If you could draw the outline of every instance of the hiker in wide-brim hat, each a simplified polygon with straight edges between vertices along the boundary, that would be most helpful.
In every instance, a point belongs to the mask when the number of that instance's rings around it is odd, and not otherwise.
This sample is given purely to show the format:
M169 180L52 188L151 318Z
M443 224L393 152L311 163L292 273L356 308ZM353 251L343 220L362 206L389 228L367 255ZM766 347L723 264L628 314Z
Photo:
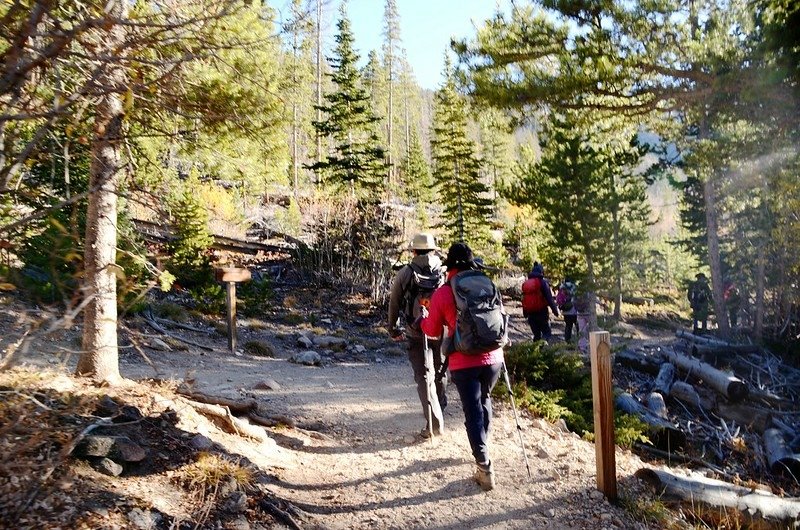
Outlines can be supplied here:
M400 268L393 279L389 303L389 334L396 342L407 338L407 351L422 408L423 417L427 417L428 399L428 382L426 378L424 339L421 331L414 324L421 315L421 305L426 303L433 291L443 283L445 271L440 258L434 251L438 249L434 236L430 233L422 232L414 235L408 247L414 254L411 262ZM433 352L433 365L436 373L444 372L441 368L444 362L440 341L431 339L427 344ZM447 381L443 373L435 382L439 410L444 410L447 404L445 389ZM425 437L431 435L426 425L419 434ZM405 327L405 332L401 331L399 323Z

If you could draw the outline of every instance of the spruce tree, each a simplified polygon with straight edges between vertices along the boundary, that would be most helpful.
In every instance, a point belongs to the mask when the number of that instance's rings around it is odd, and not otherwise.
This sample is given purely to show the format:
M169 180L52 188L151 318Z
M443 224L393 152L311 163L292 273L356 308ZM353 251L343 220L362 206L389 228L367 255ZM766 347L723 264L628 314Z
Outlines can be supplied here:
M468 110L466 101L456 90L454 73L449 58L445 57L445 81L434 97L434 113L431 142L433 163L433 177L443 208L443 225L450 241L476 242L486 240L488 235L488 224L492 211L488 188L480 179L481 165L476 153L476 146L469 138L467 133L468 121Z
M430 204L433 197L433 182L429 165L425 157L419 137L416 133L412 133L410 150L403 163L403 173L406 185L403 189L405 192L405 198L413 202L416 206L421 219L426 219L425 211Z
M375 129L378 118L371 112L370 95L364 87L357 65L359 57L353 47L354 38L346 11L346 5L342 4L333 54L328 60L332 71L330 75L333 85L333 92L324 95L326 103L320 107L326 117L321 121L315 121L314 125L319 134L332 140L334 150L311 168L318 170L335 185L348 185L360 197L370 196L375 197L385 174L384 150L380 145Z

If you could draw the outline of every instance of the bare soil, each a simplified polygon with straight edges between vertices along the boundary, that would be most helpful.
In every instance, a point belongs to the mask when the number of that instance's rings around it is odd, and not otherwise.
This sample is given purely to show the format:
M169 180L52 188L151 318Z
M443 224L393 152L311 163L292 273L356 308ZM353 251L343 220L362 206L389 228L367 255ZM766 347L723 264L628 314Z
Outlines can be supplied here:
M381 316L365 305L358 311L329 306L323 300L301 310L316 313L314 332L340 336L367 349L360 355L329 351L320 367L287 362L297 350L296 333L305 326L282 323L278 312L262 320L242 320L238 344L259 340L272 345L274 358L226 351L226 338L217 332L202 333L169 328L172 333L214 348L211 352L195 348L167 351L131 347L134 339L140 346L157 333L135 318L126 323L135 333L123 333L120 365L123 376L132 382L119 388L93 389L86 381L69 377L76 361L78 325L34 342L28 354L19 360L25 370L1 374L0 387L15 389L22 378L31 393L47 387L59 393L98 396L104 393L140 408L150 419L179 407L175 427L162 421L164 440L150 439L149 458L169 456L169 443L185 448L187 439L199 432L220 445L228 455L241 456L257 471L260 495L279 510L268 517L261 505L251 500L238 517L197 519L197 510L208 497L176 486L175 477L185 458L138 473L109 478L73 458L63 462L49 455L59 468L41 487L42 491L29 509L33 516L16 523L15 528L56 528L65 518L45 509L55 496L82 497L83 503L73 502L73 511L87 512L73 518L75 528L138 528L129 515L133 505L151 508L169 517L153 528L281 528L294 523L303 528L357 529L380 528L574 528L589 529L656 528L639 514L623 508L647 493L632 475L645 464L629 451L617 449L616 460L622 503L612 506L596 489L594 445L542 420L519 415L530 471L529 479L510 405L496 400L491 449L497 477L497 489L484 493L472 479L473 467L457 393L450 385L445 434L430 441L417 436L424 424L408 361L376 324ZM194 390L227 398L255 397L263 410L290 418L296 425L266 428L272 442L259 442L230 433L180 403L173 391L179 381L191 383ZM9 346L21 332L17 323L28 308L8 299L0 309L1 349ZM512 306L514 337L524 339L527 326ZM652 340L634 328L639 340ZM274 389L256 389L263 381ZM196 318L191 325L210 325ZM3 459L15 457L8 450Z

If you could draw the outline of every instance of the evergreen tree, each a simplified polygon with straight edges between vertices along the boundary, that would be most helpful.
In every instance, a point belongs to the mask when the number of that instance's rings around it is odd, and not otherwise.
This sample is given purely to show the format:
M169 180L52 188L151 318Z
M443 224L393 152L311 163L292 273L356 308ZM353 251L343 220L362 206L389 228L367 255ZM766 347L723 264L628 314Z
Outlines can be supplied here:
M498 190L511 179L514 154L512 149L513 145L513 138L511 134L511 126L509 117L498 109L489 108L480 110L478 120L480 131L480 145L484 177L492 193L496 218L499 213Z
M311 167L322 172L333 183L339 185L348 184L357 195L375 197L385 174L384 149L380 147L374 124L379 120L371 111L370 96L363 86L361 76L357 66L359 58L353 47L354 38L346 11L346 5L342 4L333 54L328 60L332 70L333 91L323 96L327 103L320 108L325 115L324 121L315 121L314 125L320 135L330 137L333 143L333 151Z
M397 9L396 0L386 0L384 12L384 44L383 48L386 78L386 83L388 87L387 118L387 157L389 168L389 184L391 188L394 184L396 155L394 129L395 125L395 85L396 85L401 43L399 14Z
M488 235L488 224L492 211L492 202L488 197L489 189L480 179L481 166L476 151L476 145L468 138L468 110L466 101L457 93L454 75L449 58L445 59L445 80L440 89L436 92L431 144L433 161L433 177L443 208L443 219L442 224L450 241L478 242L486 240Z
M403 188L406 193L406 198L414 202L422 220L426 218L425 212L433 197L433 182L429 165L425 157L419 137L412 133L410 150L404 161L403 168L403 174L407 185Z

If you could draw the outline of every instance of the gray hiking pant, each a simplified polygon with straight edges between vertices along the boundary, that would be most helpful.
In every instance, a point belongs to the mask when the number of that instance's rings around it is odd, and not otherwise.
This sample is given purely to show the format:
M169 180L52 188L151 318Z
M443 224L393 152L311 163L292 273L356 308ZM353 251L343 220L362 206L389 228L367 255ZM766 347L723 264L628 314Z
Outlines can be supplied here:
M422 337L408 337L408 356L413 372L420 401L422 406L423 416L427 418L427 382L425 378L426 372L425 367L424 346ZM435 386L438 399L442 412L447 405L447 399L445 391L447 380L446 374L441 374L444 356L441 351L441 341L429 340L428 343L433 352L434 372L442 377L435 379Z

